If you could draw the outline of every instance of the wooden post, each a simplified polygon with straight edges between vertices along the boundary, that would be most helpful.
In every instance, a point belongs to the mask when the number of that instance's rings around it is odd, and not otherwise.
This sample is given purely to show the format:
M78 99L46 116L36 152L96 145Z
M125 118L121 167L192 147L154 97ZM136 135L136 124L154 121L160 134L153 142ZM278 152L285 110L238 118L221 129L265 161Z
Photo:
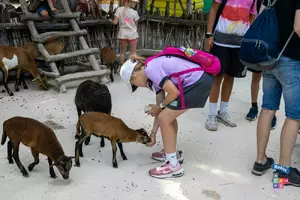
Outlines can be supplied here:
M170 15L170 2L168 1L166 1L165 15L167 17L171 16Z
M174 16L176 19L176 12L177 0L174 0Z
M187 11L188 15L191 15L192 11L192 0L187 0Z
M154 6L155 0L152 0L150 7L150 15L153 15Z
M148 0L143 0L142 3L142 14L145 15L147 14L148 2Z

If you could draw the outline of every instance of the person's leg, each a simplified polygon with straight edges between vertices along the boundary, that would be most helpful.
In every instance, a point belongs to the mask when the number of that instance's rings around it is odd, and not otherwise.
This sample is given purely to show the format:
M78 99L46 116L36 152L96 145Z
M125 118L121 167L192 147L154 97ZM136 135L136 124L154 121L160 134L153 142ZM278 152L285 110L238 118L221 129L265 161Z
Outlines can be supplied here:
M131 52L131 56L132 56L136 55L137 45L137 40L135 39L133 40L129 40L129 43Z
M258 113L258 107L257 103L259 90L259 87L262 74L261 72L254 72L253 70L252 74L251 89L251 101L252 105L247 115L246 114L246 119L250 121L253 121L257 119Z
M179 163L177 159L176 153L177 131L177 125L176 118L182 114L187 110L172 110L168 108L165 108L159 115L160 126L161 130L162 138L163 142L164 150L166 154L166 160L167 162L161 167L156 168L149 170L149 175L153 177L159 178L178 177L183 175L183 169Z
M228 48L217 46L219 45L214 45L211 51L212 54L218 57L221 63L221 69L219 74L214 77L214 80L212 88L210 93L209 100L209 114L205 124L205 128L208 130L212 131L216 131L218 128L216 115L217 117L217 105L220 93L221 84L223 80L224 74L224 72L228 66L229 59L228 59L230 54L229 53Z
M280 141L280 155L279 164L289 168L290 172L286 174L279 171L279 178L288 178L289 183L288 184L296 186L300 186L300 172L295 168L291 168L291 158L298 134L298 132L300 125L300 109L299 105L300 99L300 95L299 91L300 85L300 61L296 61L283 56L280 59L276 68L277 72L277 76L282 85L283 96L285 104L285 111L286 119L283 126Z
M121 45L120 52L121 50L120 55L120 65L123 65L125 60L127 48L127 40L123 39L120 39L120 47Z
M272 71L264 72L263 77L263 96L262 109L260 115L258 119L257 130L257 157L253 167L252 174L260 176L264 174L274 163L274 161L272 158L268 158L266 154L266 150L270 134L271 122L277 110L279 109L282 92L282 87L280 83L274 75L274 70Z
M228 105L231 94L234 81L234 77L240 78L244 78L246 75L247 69L240 61L240 52L239 54L240 49L236 48L228 48L229 56L229 61L228 66L224 72L225 73L224 78L222 89L221 96L220 110L217 116L218 121L229 127L235 127L237 126L230 116L228 110Z

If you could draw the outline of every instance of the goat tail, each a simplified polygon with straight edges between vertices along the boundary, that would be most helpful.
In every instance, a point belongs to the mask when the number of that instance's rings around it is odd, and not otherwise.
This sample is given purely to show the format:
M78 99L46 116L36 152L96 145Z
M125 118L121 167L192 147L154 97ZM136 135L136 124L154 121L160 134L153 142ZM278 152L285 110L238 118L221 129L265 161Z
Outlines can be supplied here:
M80 118L79 118L77 123L76 126L76 137L79 138L80 134L80 129L81 125L80 122Z
M7 137L7 135L3 124L3 132L1 141L1 145L4 145L6 141Z

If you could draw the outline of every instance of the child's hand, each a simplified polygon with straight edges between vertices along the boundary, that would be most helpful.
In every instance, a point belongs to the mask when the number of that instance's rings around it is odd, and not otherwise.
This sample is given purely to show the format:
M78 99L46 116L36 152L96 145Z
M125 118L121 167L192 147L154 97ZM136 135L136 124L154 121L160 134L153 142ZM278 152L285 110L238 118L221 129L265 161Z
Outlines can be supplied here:
M57 9L54 7L52 7L51 10L53 12L57 12Z
M159 114L162 110L162 108L158 105L150 104L149 106L151 107L151 111L150 109L149 114L151 114L151 116L155 116L159 115Z
M151 142L147 143L146 146L151 147L155 144L156 144L156 133L152 132L151 132L150 136L151 140Z

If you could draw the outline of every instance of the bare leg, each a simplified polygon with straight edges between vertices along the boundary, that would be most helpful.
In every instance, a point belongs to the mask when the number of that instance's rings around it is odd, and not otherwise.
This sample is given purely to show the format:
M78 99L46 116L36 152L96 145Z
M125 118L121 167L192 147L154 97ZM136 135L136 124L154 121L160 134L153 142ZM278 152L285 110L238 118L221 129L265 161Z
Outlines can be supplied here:
M165 153L169 154L172 153L176 152L177 132L177 123L173 121L177 120L175 119L178 117L186 111L187 110L172 110L168 108L165 108L159 115L160 126L161 130L164 148Z
M280 155L279 164L284 166L289 167L291 166L291 156L297 139L299 127L300 127L300 121L293 120L286 118L286 119L283 126L280 141Z
M214 77L214 80L212 88L209 99L210 104L211 103L217 103L218 101L219 96L220 92L220 87L223 79L223 75L218 75Z
M131 56L136 55L137 43L137 41L135 40L133 40L129 42L130 47L131 51Z
M120 47L121 45L120 51L121 49L120 56L120 63L122 66L123 62L124 64L125 58L127 47L127 42L122 40L120 40Z
M267 158L266 154L266 150L269 138L271 125L271 122L276 112L277 111L262 109L258 120L257 129L257 158L256 162L261 163L263 163L266 159Z
M221 101L225 102L229 102L229 101L231 94L233 86L234 80L234 78L230 76L229 76L226 74L224 74L224 80L222 86L221 97Z
M251 99L252 103L257 103L258 96L259 90L260 81L262 76L262 73L252 73L251 89Z

